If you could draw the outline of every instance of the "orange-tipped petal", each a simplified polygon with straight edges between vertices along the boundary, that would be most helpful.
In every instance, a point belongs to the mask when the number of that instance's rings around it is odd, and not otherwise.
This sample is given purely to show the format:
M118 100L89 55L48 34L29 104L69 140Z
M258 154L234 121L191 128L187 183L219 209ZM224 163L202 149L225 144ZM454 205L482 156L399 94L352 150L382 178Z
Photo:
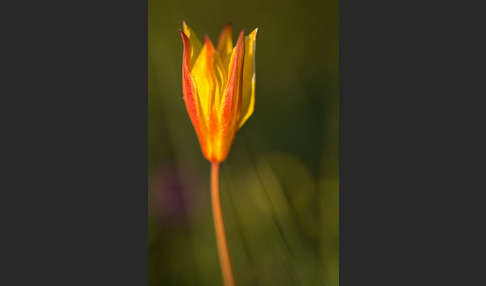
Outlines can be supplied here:
M191 46L191 42L187 36L180 29L180 33L182 37L184 46L182 69L182 76L183 98L185 102L186 108L199 140L202 148L204 151L206 148L205 135L206 131L204 119L197 94L198 94L194 80L190 72L191 67L190 62L191 52L192 48Z
M193 66L196 60L199 55L202 48L202 46L201 42L194 31L183 21L183 30L185 35L190 39L192 46L191 54L190 55L191 63L191 67Z
M223 156L225 159L228 153L238 126L240 116L241 104L242 83L243 79L243 70L245 49L244 34L244 29L240 34L238 41L234 49L230 60L229 69L228 80L224 96L221 114L221 124L223 141L224 145L223 150L228 151Z
M185 68L189 73L192 67L191 62L191 61L192 45L191 41L190 40L184 32L180 29L179 29L183 42L183 63L182 61L183 69L183 73Z
M232 24L228 23L223 29L219 37L218 42L217 49L221 57L223 65L227 71L229 64L229 63L233 48L232 35Z
M254 109L255 99L255 59L256 43L256 39L258 27L249 34L249 35L245 37L245 54L244 63L243 80L242 97L242 101L241 118L239 124L239 128L241 128L249 117L252 115Z

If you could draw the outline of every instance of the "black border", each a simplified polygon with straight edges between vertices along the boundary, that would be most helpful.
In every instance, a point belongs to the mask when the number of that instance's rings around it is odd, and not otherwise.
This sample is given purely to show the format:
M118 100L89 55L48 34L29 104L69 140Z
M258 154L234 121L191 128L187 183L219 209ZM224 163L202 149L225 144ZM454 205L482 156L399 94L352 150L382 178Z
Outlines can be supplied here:
M462 285L477 284L485 280L475 258L479 249L484 249L484 235L479 235L478 225L484 225L484 210L478 191L485 189L483 176L479 175L480 167L472 161L482 162L485 142L478 137L478 130L484 130L484 119L478 120L484 106L478 99L485 94L483 81L478 78L481 72L471 66L483 66L485 46L478 39L484 25L479 7L472 7L470 3L462 5L439 4L430 1L410 2L368 1L364 2L340 0L340 285L370 284L375 285Z
M147 277L147 155L148 151L147 140L147 1L103 1L63 2L52 2L11 4L2 11L12 17L5 20L9 27L2 40L6 49L4 67L9 74L4 80L2 94L7 101L2 106L8 128L4 129L4 163L7 170L2 179L3 230L2 257L4 269L0 284L11 285L47 284L52 285L147 285Z

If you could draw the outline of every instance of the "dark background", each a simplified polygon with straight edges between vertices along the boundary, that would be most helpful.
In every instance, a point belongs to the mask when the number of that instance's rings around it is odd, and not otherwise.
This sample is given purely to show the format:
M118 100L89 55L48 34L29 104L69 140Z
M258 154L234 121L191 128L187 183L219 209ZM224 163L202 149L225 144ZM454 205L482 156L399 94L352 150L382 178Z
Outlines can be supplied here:
M221 191L231 253L238 285L338 285L339 261L339 181L339 73L339 51L338 1L167 1L149 0L148 19L148 222L148 265L149 285L221 285L220 271L214 234L209 193L209 163L203 157L183 101L181 82L182 42L179 32L183 19L194 30L201 40L205 34L216 44L221 29L229 21L233 22L233 41L243 28L248 35L254 28L259 28L256 47L256 101L254 113L237 134L228 158L222 165Z

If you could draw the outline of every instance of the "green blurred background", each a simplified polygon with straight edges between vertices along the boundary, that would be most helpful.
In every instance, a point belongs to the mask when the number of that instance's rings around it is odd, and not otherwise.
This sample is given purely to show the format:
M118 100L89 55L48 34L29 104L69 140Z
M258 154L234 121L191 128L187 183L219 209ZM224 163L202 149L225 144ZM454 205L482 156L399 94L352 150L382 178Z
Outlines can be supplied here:
M212 218L209 187L210 164L204 159L184 104L181 84L182 40L178 31L184 19L202 39L206 33L216 44L221 29L230 20L233 24L233 41L243 28L248 35L254 28L259 28L256 47L256 98L255 111L243 128L238 131L229 156L221 168L221 196L237 285L339 285L339 126L338 61L339 57L338 0L318 1L174 1L148 0L148 183L148 271L149 285L222 285Z

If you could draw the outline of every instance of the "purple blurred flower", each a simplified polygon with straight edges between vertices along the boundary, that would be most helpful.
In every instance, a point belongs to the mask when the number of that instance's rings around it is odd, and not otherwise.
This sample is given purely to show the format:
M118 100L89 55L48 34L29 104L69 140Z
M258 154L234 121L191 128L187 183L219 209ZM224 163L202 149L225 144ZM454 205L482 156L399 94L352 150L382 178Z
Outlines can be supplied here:
M157 169L152 173L149 185L149 204L151 213L163 223L175 227L185 227L189 216L199 209L197 196L201 192L200 187L201 176L185 166L179 170L173 165L168 165Z

